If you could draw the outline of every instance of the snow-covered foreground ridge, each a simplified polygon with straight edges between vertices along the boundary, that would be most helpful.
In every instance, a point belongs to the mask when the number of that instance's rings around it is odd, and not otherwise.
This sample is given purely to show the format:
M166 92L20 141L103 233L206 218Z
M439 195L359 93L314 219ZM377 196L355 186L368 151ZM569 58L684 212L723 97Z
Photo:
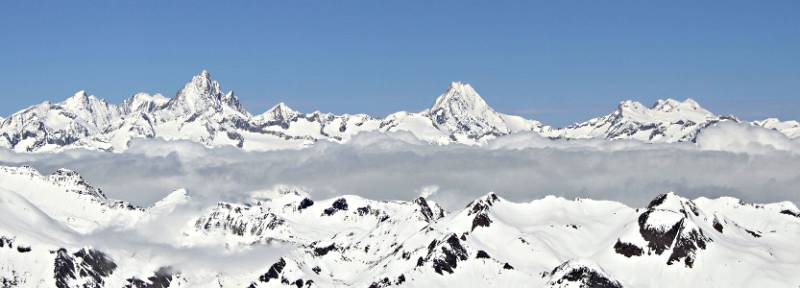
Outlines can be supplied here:
M349 195L320 200L295 187L279 187L270 193L261 193L246 203L218 203L209 207L198 206L186 190L178 190L149 207L136 207L125 202L107 199L101 190L88 184L78 173L63 169L46 176L29 167L0 167L0 284L4 287L797 287L800 283L800 211L793 203L749 204L730 197L687 199L670 192L657 196L645 208L632 208L616 202L584 199L569 200L551 196L525 203L515 203L491 192L454 211L446 211L425 196L409 201L377 201Z
M772 118L760 121L744 122L732 116L715 115L692 100L679 101L671 99L659 100L651 108L634 101L624 101L610 114L562 128L554 128L537 121L500 113L491 108L469 84L454 81L443 94L438 97L431 108L418 112L397 112L380 119L365 114L345 115L318 112L306 113L297 112L281 102L260 115L252 115L246 110L232 91L224 92L218 82L213 80L206 70L191 79L171 100L159 94L136 93L118 106L80 91L60 104L46 102L32 106L0 120L0 146L22 152L53 151L74 148L111 151L121 151L127 149L131 140L137 138L160 138L168 140L190 140L212 147L230 145L250 150L297 149L321 141L344 142L359 132L391 132L406 131L426 142L438 144L458 143L472 145L483 145L489 140L509 134L534 133L548 138L569 139L633 139L649 142L693 142L699 131L720 122L733 122L778 131L793 139L800 137L800 124L796 121L782 121Z

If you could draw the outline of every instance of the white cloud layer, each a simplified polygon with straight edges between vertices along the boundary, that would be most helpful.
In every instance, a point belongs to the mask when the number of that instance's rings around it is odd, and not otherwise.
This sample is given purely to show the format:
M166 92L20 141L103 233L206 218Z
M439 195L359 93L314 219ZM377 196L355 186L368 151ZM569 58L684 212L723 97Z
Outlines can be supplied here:
M491 190L513 201L526 201L550 195L616 200L632 206L642 206L660 192L673 191L687 197L734 196L750 202L770 202L788 200L800 204L800 144L776 132L742 125L726 124L706 129L698 138L698 143L670 144L648 144L632 141L574 140L549 140L530 133L499 138L483 147L456 145L440 146L424 144L409 134L359 134L346 144L320 143L307 149L263 152L247 152L234 148L209 149L190 142L136 141L127 152L118 154L84 151L70 151L57 154L19 154L0 150L0 164L12 165L28 164L46 173L62 167L77 170L91 183L103 189L110 197L131 201L140 205L150 205L174 189L185 187L194 198L206 204L218 201L246 201L254 195L260 197L267 195L276 184L303 186L318 200L344 194L354 194L376 199L410 200L421 194L429 194L448 208L457 208Z

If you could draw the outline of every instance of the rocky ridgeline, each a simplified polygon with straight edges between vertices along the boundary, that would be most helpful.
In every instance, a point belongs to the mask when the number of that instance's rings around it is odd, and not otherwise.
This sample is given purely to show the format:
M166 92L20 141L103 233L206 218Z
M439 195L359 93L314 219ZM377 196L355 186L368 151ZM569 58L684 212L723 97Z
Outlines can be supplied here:
M470 84L453 81L430 108L417 112L396 112L382 118L374 117L365 114L341 115L320 112L304 113L296 111L282 102L259 115L250 115L233 91L224 92L207 71L202 71L182 87L172 99L158 94L137 93L126 99L118 106L80 91L64 101L57 103L46 102L29 107L0 120L0 146L20 152L41 152L80 148L105 151L122 151L128 148L132 140L143 138L160 138L166 140L190 140L210 147L233 146L248 150L273 150L305 147L320 141L345 142L360 132L408 132L425 142L440 144L460 143L470 145L481 145L494 138L517 133L535 133L548 138L583 139L634 139L649 142L693 142L701 130L720 122L743 122L733 116L716 115L705 109L692 99L681 101L671 99L659 100L649 108L636 101L622 101L613 113L561 128L547 126L537 121L494 111ZM800 137L800 123L769 118L747 124L778 131L791 138Z
M349 195L320 200L295 187L279 187L270 198L255 198L246 203L221 202L201 210L181 231L175 245L217 247L226 253L273 246L288 249L281 256L265 260L260 268L232 273L222 267L193 270L179 262L156 266L126 255L133 251L82 246L79 234L63 232L82 218L95 220L87 235L100 228L136 232L136 225L169 214L169 208L192 200L182 189L151 207L131 209L105 207L104 213L80 215L93 209L75 211L74 207L90 207L105 197L74 172L65 170L44 177L31 168L0 168L0 204L5 221L0 223L0 282L6 287L28 287L37 283L59 287L412 287L451 286L614 287L678 287L714 279L708 283L744 286L757 282L777 286L797 280L797 237L800 233L800 210L792 203L750 204L729 197L687 199L672 193L658 195L644 208L631 208L616 202L550 197L524 203L512 202L492 192L470 202L466 207L448 213L433 200L422 197L409 201L380 201ZM41 202L37 197L64 195L78 200L57 206L31 206ZM9 223L35 223L37 230L15 230ZM743 273L765 268L788 276L778 279L769 274ZM35 193L18 187L36 187L50 194ZM24 214L39 209L42 213Z

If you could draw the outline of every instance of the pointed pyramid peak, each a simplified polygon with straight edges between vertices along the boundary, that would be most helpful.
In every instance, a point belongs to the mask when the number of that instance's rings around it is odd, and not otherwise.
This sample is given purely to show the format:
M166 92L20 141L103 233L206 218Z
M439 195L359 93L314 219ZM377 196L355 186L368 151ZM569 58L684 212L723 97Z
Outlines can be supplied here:
M89 95L85 90L80 90L75 93L70 97L59 104L69 109L87 110L93 110L97 107L107 106L107 103L103 100L99 99L93 95Z
M431 110L435 110L438 108L443 108L451 103L455 102L461 105L468 105L477 108L488 108L488 105L471 85L467 83L459 81L455 81L450 83L447 90L437 98L434 105Z
M434 104L426 113L436 127L451 134L451 137L465 137L475 139L491 134L501 134L508 133L509 130L500 114L494 111L476 91L472 86L463 82L456 81L451 83L446 91L437 98Z
M216 81L212 80L210 73L204 69L198 74L192 77L192 80L185 86L193 85L204 90L217 90L215 91L209 91L214 92L220 93L219 89L219 85Z
M664 193L657 196L648 204L647 208L653 209L678 210L682 208L684 202L685 203L692 202L689 199L682 197L671 191L670 192Z
M75 92L73 96L72 97L84 98L88 97L88 93L84 90L80 90L76 92Z
M85 90L80 90L76 92L71 96L62 102L62 104L72 104L74 105L88 102L90 96L88 94Z
M470 114L475 113L481 113L491 109L481 96L476 91L472 86L466 83L458 81L451 82L447 90L437 98L433 106L430 111L434 113L438 110L442 109L457 113L466 113Z
M196 113L202 113L210 111L220 112L227 106L234 110L247 114L233 92L223 93L218 82L210 78L210 74L207 70L203 70L200 74L193 76L191 80L185 84L183 88L179 90L175 97L171 99L167 105L170 110L180 115L192 115Z
M269 109L268 111L272 111L291 112L295 112L295 111L283 102L279 102Z
M291 108L283 102L279 102L262 114L258 116L258 121L275 121L284 122L290 120L298 115L299 113Z
M197 85L201 85L205 84L210 86L214 84L216 81L212 80L212 78L210 74L207 70L203 69L199 74L193 76L191 81L190 82L190 83L194 83Z

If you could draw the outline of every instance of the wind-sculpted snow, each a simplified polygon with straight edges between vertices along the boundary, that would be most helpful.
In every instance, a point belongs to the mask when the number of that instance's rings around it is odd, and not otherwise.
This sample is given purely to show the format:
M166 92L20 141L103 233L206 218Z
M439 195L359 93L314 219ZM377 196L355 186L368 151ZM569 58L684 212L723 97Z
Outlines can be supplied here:
M408 201L380 201L349 195L321 199L297 187L280 186L271 191L257 192L248 202L201 205L184 190L174 193L150 207L94 215L94 220L105 225L103 230L73 230L70 217L61 212L98 201L91 184L44 176L29 168L3 167L0 185L0 282L7 287L440 287L684 287L693 285L736 287L795 287L800 281L797 270L800 229L800 209L791 203L749 204L733 198L701 198L690 200L669 192L656 197L644 208L632 208L617 202L582 199L569 200L552 196L528 202L514 202L491 192L447 213L433 200L421 197ZM149 226L152 221L170 223L173 232L161 237L140 238L141 233L154 233ZM74 199L61 207L33 204L58 195ZM270 256L257 252L271 248ZM72 171L69 179L82 179ZM19 183L7 185L9 178Z
M733 116L717 115L707 110L691 99L680 101L671 99L659 100L650 108L636 101L622 101L613 113L561 128L550 127L538 121L494 111L470 84L455 81L436 99L430 108L417 112L400 111L381 118L364 114L338 115L316 111L309 113L295 111L282 102L255 117L247 111L233 91L224 92L218 82L212 79L210 73L204 70L189 81L170 100L159 94L137 93L123 101L118 107L81 91L60 103L44 103L32 106L0 120L0 146L20 152L48 152L82 148L92 150L120 152L129 149L132 140L144 138L158 138L171 141L184 140L196 142L208 147L236 147L249 151L300 149L321 142L345 143L359 133L369 132L378 133L407 132L423 142L440 145L452 144L483 145L496 138L516 134L535 134L546 138L567 139L594 139L609 140L632 139L650 143L695 142L698 134L719 123L741 123L764 131L773 130L794 140L800 136L800 124L796 121L783 121L773 118L751 122L744 122Z

